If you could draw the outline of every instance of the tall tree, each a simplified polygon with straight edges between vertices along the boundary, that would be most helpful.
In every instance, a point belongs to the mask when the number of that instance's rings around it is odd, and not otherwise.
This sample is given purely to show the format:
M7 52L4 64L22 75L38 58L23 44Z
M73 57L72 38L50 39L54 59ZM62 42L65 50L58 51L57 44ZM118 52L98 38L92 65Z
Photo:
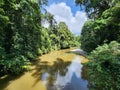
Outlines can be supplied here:
M115 6L117 2L118 4L119 0L75 0L76 4L81 6L81 8L83 4L85 7L84 6L85 10L90 18L95 18L100 17L105 10L110 8L111 7Z
M0 43L1 53L5 52L0 59L0 67L3 67L2 72L11 73L19 74L18 73L25 69L26 62L28 62L28 59L32 59L36 57L38 53L38 49L40 46L39 42L40 44L41 29L41 7L40 7L43 3L44 0L39 0L39 4L37 0L2 0L0 3L0 21L3 22L0 26L0 31L2 34L0 35L1 39ZM5 57L6 58L2 59L4 55Z
M98 45L102 45L104 43L108 43L114 40L118 41L119 42L120 42L120 38L119 40L120 34L120 24L119 26L120 20L119 21L120 17L119 15L120 13L120 7L115 7L117 6L113 7L109 9L104 12L103 13L100 18L94 21L87 21L84 26L82 30L81 37L81 44L82 44L81 46L85 51L90 52L95 49Z

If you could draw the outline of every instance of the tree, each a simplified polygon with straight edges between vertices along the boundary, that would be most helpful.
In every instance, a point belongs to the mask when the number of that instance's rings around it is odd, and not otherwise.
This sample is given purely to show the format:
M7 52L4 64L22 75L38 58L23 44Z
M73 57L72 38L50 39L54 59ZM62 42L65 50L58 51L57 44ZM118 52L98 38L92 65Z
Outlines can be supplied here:
M100 16L95 19L96 20L87 21L84 26L82 30L81 41L81 46L85 51L89 52L89 60L90 60L87 64L89 69L90 85L91 86L90 89L97 90L105 90L109 89L114 90L118 90L120 89L119 85L120 85L119 75L120 69L119 70L120 62L120 43L119 45L120 39L120 15L119 17L120 11L120 6L119 8L120 2L115 5L111 7L108 9L106 9L102 12L101 12Z
M100 17L105 10L110 8L111 7L115 6L117 2L118 4L119 0L75 0L75 2L76 4L81 6L81 8L83 4L85 7L84 6L85 10L90 18L95 18Z
M84 26L82 30L81 37L81 48L86 51L89 52L96 48L97 46L97 42L95 38L94 26L94 22L92 21L87 21Z
M1 53L3 53L0 59L0 67L2 67L2 73L7 73L18 74L24 70L28 64L27 64L30 60L35 58L38 54L38 49L40 46L39 42L40 43L41 42L39 38L40 38L41 34L41 7L40 7L43 3L44 0L39 0L39 4L37 0L11 0L13 1L7 0L2 0L0 3L0 21L3 22L0 26L0 34L1 32L0 39L1 39L0 43Z
M119 77L120 73L120 69L119 67L120 65L120 44L117 42L116 41L112 41L112 42L109 43L111 44L105 44L96 48L93 52L90 53L89 58L90 62L88 63L88 67L90 68L89 72L90 80L91 78L90 82L92 86L91 85L91 89L95 88L93 89L98 90L109 90L107 89L115 90L119 90L120 88L120 78L119 80L120 76Z
M39 43L40 46L39 51L40 49L39 54L40 55L45 54L51 51L52 46L51 45L51 41L49 33L48 35L48 30L46 28L42 27L41 34L40 38L38 39L42 42Z
M120 42L119 39L120 41L119 36L120 38L120 24L119 26L120 21L119 23L120 19L119 21L120 15L119 17L120 11L120 7L115 7L117 6L113 7L103 12L103 13L100 18L95 20L96 21L90 21L86 22L82 30L81 37L81 42L82 46L81 44L82 49L88 52L90 52L95 49L98 45L102 45L102 44L111 42L111 41L115 40L119 42Z
M73 36L71 32L69 31L68 27L64 22L60 22L58 26L58 34L57 35L59 36L60 40L60 44L61 48L67 48L71 47L71 45L70 41L73 41Z
M44 14L41 12L42 6L42 5L47 3L47 0L2 0L0 3L0 23L1 21L0 28L0 69L1 67L0 73L7 74L18 74L28 69L28 64L32 61L36 59L38 55L40 55L45 54L49 52L53 49L58 49L67 48L74 44L72 42L74 37L72 33L69 30L66 24L64 23L60 23L58 26L56 23L53 16L49 13ZM42 25L42 20L45 19L49 22L50 25L49 28L44 28Z

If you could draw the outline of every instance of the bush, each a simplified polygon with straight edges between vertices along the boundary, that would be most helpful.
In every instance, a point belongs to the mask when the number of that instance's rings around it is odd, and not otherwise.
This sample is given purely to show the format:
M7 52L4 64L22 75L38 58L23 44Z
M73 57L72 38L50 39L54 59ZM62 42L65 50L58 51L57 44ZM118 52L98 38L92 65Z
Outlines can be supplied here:
M68 42L67 41L63 41L62 43L61 41L61 49L64 49L69 48Z
M120 90L120 44L115 41L113 41L109 44L105 44L102 46L100 46L97 48L92 52L91 53L89 57L90 61L91 60L88 64L88 65L90 68L90 74L91 82L90 82L93 88L94 85L95 90Z
M28 68L29 61L23 56L21 55L17 56L16 56L10 59L8 58L5 60L1 61L0 66L2 66L2 68L0 72L5 72L3 73L10 74L8 73L13 74L19 74L25 70L29 69Z

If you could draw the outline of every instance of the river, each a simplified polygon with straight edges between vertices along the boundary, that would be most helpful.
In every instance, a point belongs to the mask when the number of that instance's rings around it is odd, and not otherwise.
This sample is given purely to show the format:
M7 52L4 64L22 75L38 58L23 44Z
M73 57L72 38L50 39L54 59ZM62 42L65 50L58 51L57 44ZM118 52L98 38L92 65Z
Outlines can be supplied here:
M82 63L88 62L86 61L88 60L84 57L73 53L69 53L70 49L66 49L64 50L54 51L48 54L40 56L38 59L39 60L31 65L31 70L19 76L5 76L1 78L0 79L0 90L89 90L88 85L88 81L82 78L85 76L86 72L84 71Z

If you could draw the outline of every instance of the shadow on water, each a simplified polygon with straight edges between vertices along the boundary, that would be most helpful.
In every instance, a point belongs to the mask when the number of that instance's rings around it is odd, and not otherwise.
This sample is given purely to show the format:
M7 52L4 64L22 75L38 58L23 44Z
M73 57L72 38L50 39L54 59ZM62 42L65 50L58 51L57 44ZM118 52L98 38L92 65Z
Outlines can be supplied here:
M0 77L0 90L4 90L11 82L20 78L23 74L22 74L18 76L8 75L7 75Z
M52 53L48 55L44 55L46 56L42 58L39 58L42 60L38 60L35 62L31 62L34 64L31 67L31 71L27 72L23 75L15 76L10 76L10 75L3 78L0 78L0 90L6 90L7 87L7 90L13 90L13 88L15 88L14 90L20 90L25 87L27 88L23 89L22 90L33 90L34 87L35 89L36 90L40 90L38 89L45 90L88 90L88 83L86 75L86 70L83 66L80 61L81 61L81 57L78 55L77 55L70 53L66 53L70 50L63 50L61 51L57 51ZM25 85L20 85L22 83ZM77 57L74 59L72 58ZM45 88L43 87L46 86ZM50 60L52 61L49 61Z
M32 85L35 86L40 80L40 79L44 81L44 79L45 81L47 76L47 79L48 83L49 81L49 85L53 85L54 81L55 81L55 77L58 71L60 72L60 75L65 75L65 74L67 70L67 68L66 68L70 63L70 61L66 62L64 62L61 58L57 58L56 62L55 60L53 64L54 65L50 65L48 62L44 61L34 63L35 65L35 69L34 67L35 71L32 75L32 76L36 78L36 80L34 84ZM49 73L49 78L48 76Z
M47 90L89 90L88 87L88 81L84 79L83 79L81 74L83 66L80 62L80 58L79 57L75 58L72 62L69 61L65 61L60 58L56 58L58 59L51 65L47 62L40 61L42 62L35 64L36 66L36 71L31 75L36 78L36 80L33 86L35 86L40 80L41 79L46 86Z

